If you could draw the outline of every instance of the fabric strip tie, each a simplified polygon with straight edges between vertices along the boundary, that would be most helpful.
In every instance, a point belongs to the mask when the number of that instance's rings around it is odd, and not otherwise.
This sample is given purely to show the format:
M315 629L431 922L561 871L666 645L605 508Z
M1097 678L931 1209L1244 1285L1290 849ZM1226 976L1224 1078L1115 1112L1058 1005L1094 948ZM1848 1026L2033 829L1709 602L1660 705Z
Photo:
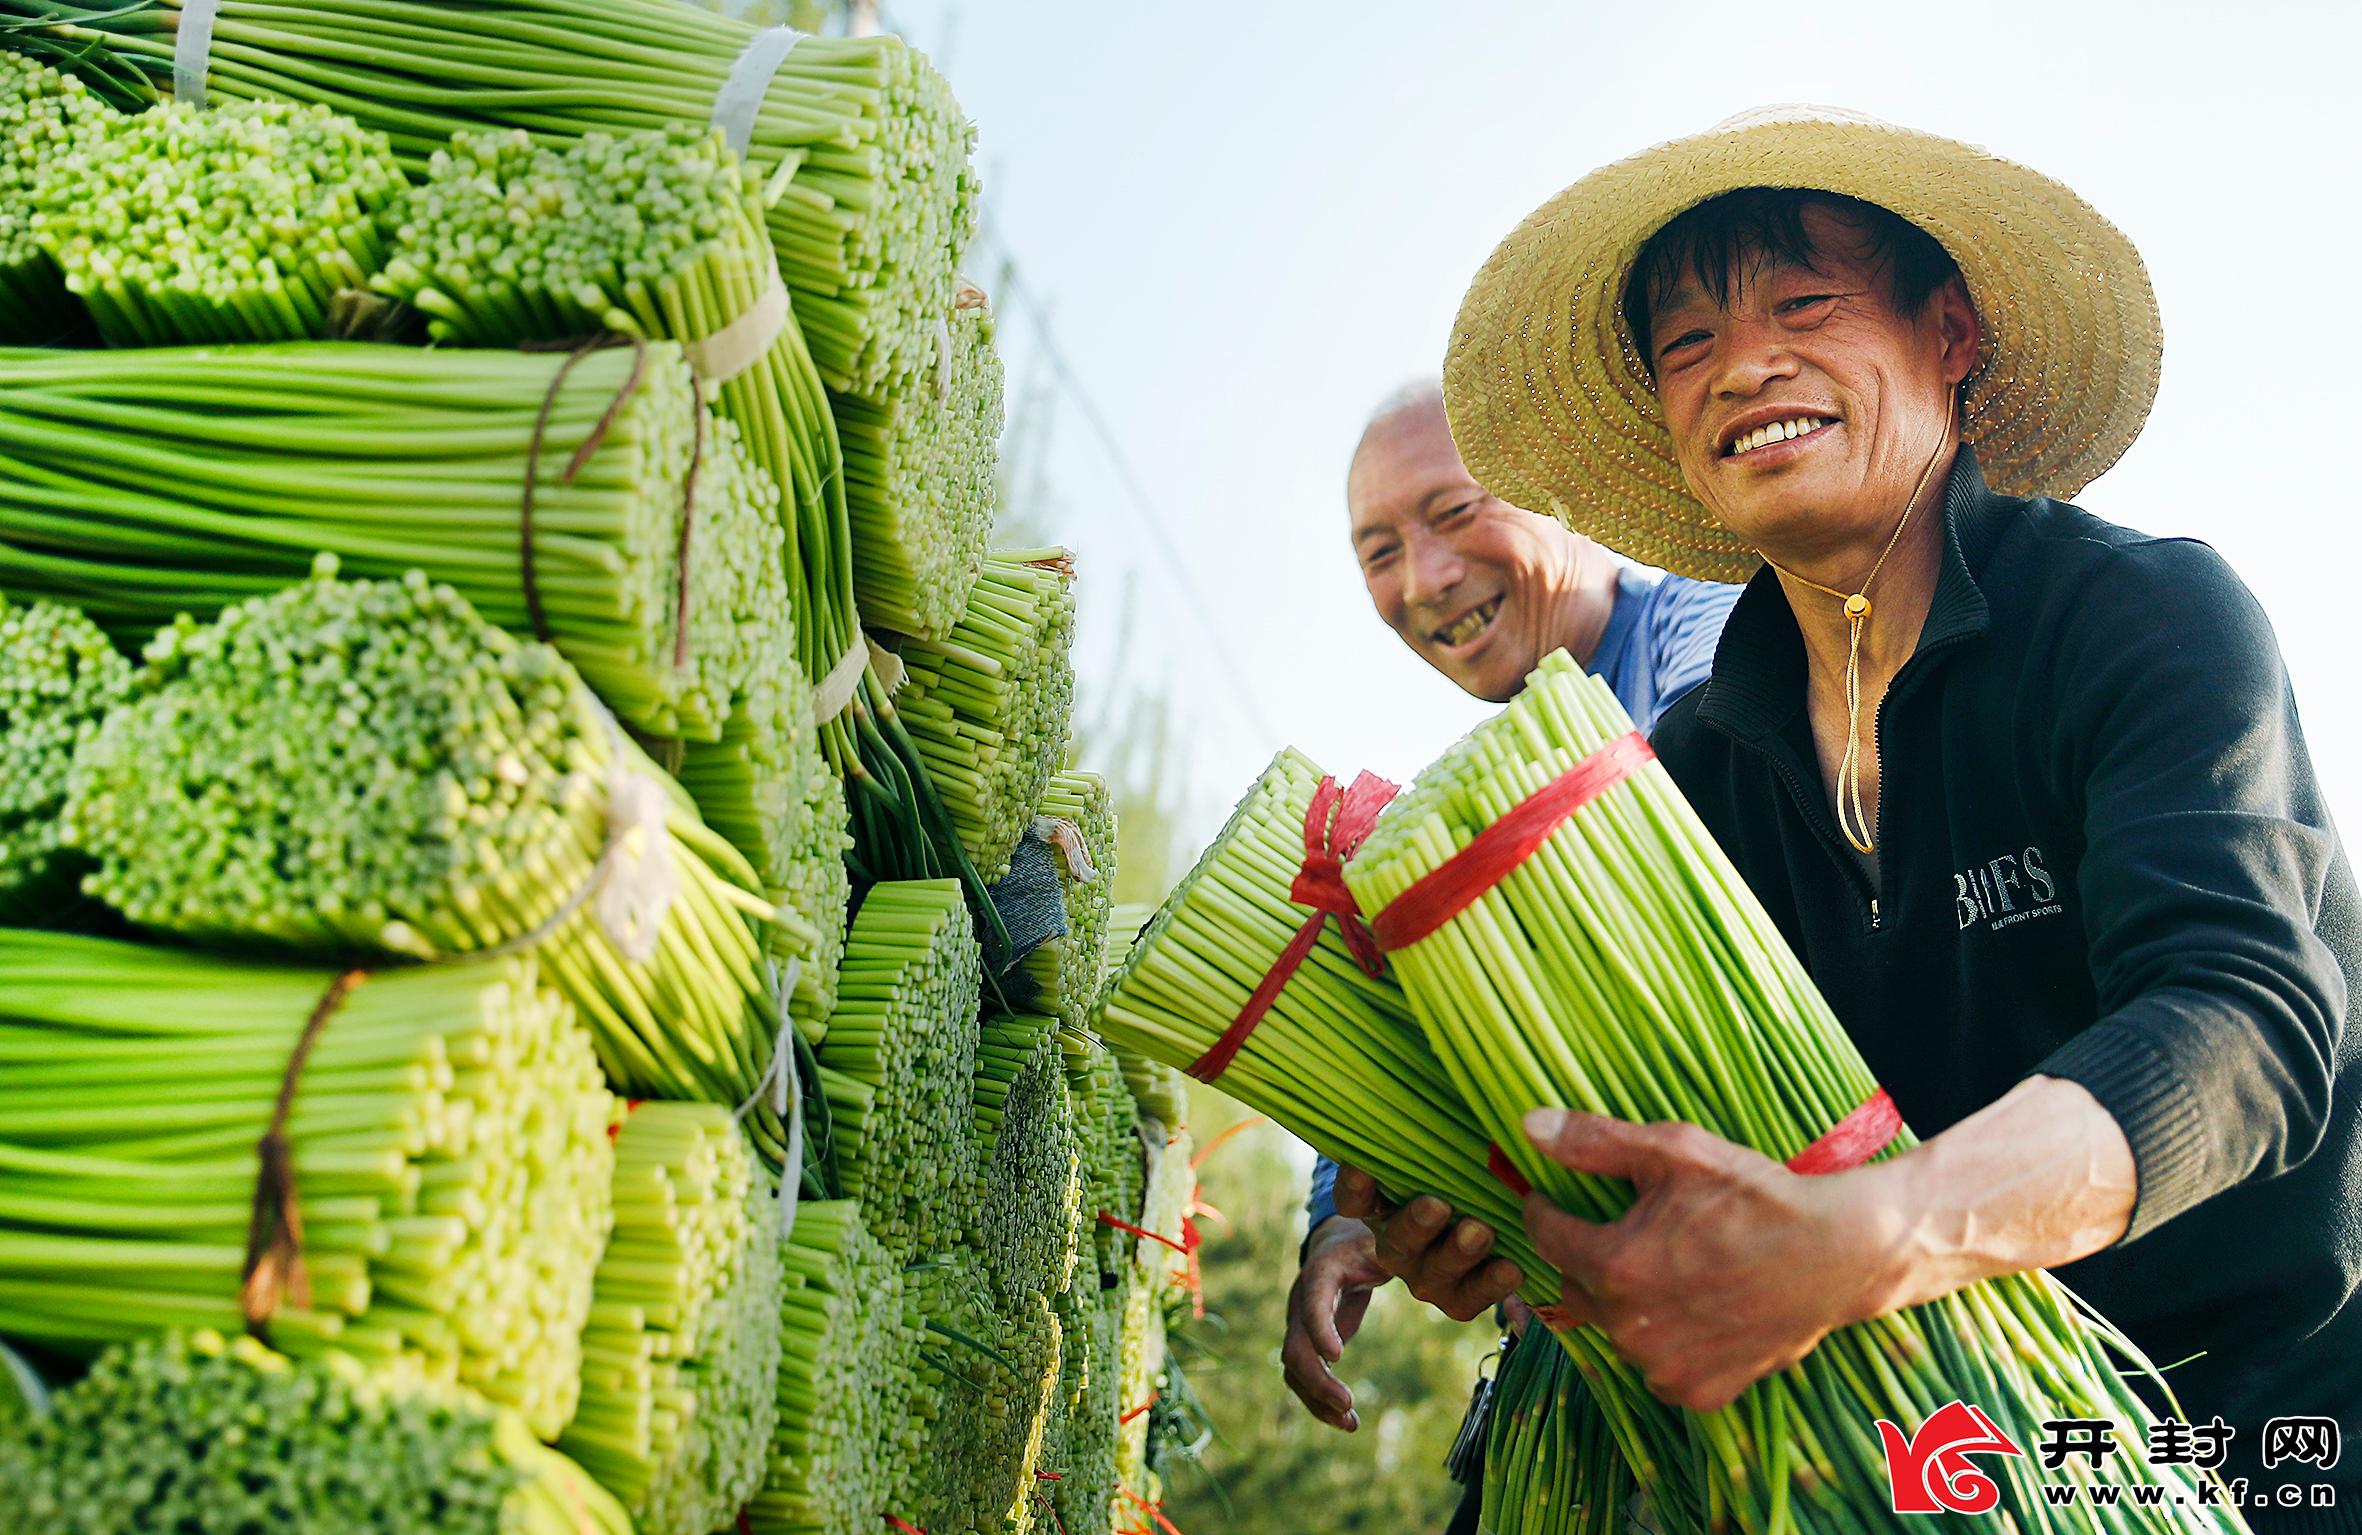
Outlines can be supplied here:
M774 78L793 49L807 35L784 25L758 31L749 39L716 93L710 124L721 132L732 153L742 158L748 154L758 116Z
M1388 953L1402 950L1433 934L1483 896L1521 864L1581 807L1656 758L1645 739L1636 731L1599 749L1527 798L1395 898L1372 923L1379 947Z
M766 356L785 331L792 313L789 294L774 263L768 271L764 291L743 313L704 338L683 344L682 351L694 373L703 381L717 385L728 383L748 371Z
M1071 878L1085 885L1097 883L1098 875L1081 828L1075 821L1057 817L1035 816L1031 828L1033 834L1061 855Z
M220 0L184 0L176 32L173 61L173 92L175 100L195 109L202 109L206 104L210 60Z
M287 1061L266 1132L258 1143L259 1166L253 1199L241 1292L241 1310L249 1332L264 1341L268 1322L276 1315L284 1296L305 1310L311 1306L311 1290L301 1254L302 1225L296 1178L287 1128L301 1077L322 1032L353 991L368 979L368 971L356 968L337 975L312 1010Z
M1343 861L1357 851L1374 829L1381 811L1400 792L1397 785L1364 771L1348 789L1341 790L1333 777L1323 776L1308 807L1304 824L1305 859L1290 888L1290 900L1313 910L1224 1033L1187 1071L1188 1076L1210 1085L1225 1072L1286 985L1318 943L1328 918L1335 916L1353 960L1370 976L1383 974L1384 959L1342 877Z
M851 704L871 659L871 652L865 637L857 629L848 648L827 674L816 684L814 694L814 715L817 723L826 724L841 715Z

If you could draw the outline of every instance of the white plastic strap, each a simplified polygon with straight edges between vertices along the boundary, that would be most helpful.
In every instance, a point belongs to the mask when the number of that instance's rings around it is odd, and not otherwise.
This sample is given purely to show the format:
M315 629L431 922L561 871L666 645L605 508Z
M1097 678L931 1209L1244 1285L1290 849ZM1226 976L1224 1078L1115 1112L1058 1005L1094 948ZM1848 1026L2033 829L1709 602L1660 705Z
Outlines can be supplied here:
M940 317L935 323L937 350L935 374L936 391L939 403L947 403L951 397L954 349L948 321Z
M612 757L606 841L588 877L549 917L530 931L477 955L483 957L522 952L539 946L592 901L603 931L629 963L645 963L654 957L669 910L680 889L673 842L667 823L668 796L659 781L628 769L625 737L612 716L600 707L609 734Z
M1098 876L1081 828L1072 820L1038 815L1032 822L1032 832L1063 855L1070 877L1082 884L1095 884Z
M771 1060L747 1099L734 1112L733 1118L741 1120L768 1096L776 1115L788 1130L777 1198L780 1240L784 1242L793 1232L800 1201L800 1181L803 1150L802 1089L789 1003L800 976L800 962L792 957L782 966L773 961L774 992L779 1026Z
M835 719L849 707L870 660L870 651L865 637L857 630L848 649L831 670L815 687L814 710L816 723L825 724Z
M783 333L790 316L789 294L774 264L765 290L752 306L721 329L704 338L684 344L682 351L694 373L702 380L717 385L729 382L759 362Z
M193 108L202 108L206 101L206 87L215 26L221 0L183 0L174 49L174 99Z
M789 27L779 26L759 31L748 41L716 95L710 123L722 131L731 150L742 158L749 150L757 116L771 84L790 52L807 35Z
M628 962L644 965L654 957L661 938L664 921L681 888L667 821L668 795L654 778L637 772L619 771L610 793L608 808L608 843L601 862L608 864L603 878L598 879L594 910L604 932Z
M880 648L871 651L871 661L877 676L889 699L897 696L908 675L907 667L898 655L890 651Z

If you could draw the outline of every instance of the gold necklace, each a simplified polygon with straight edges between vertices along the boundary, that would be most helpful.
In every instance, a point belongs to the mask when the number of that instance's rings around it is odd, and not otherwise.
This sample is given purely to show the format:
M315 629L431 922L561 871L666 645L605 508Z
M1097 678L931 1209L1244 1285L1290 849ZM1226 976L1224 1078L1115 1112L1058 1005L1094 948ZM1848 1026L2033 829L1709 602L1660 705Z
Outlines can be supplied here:
M1873 611L1868 593L1886 559L1896 547L1948 444L1953 422L1953 410L1948 403L1945 431L1910 497L1891 537L1857 591L1849 594L1803 577L1763 555L1767 563L1787 578L1842 601L1849 626L1849 650L1845 681L1849 734L1840 766L1837 809L1842 834L1860 854L1875 854L1874 829L1862 806L1860 782L1862 746L1859 660L1862 637Z

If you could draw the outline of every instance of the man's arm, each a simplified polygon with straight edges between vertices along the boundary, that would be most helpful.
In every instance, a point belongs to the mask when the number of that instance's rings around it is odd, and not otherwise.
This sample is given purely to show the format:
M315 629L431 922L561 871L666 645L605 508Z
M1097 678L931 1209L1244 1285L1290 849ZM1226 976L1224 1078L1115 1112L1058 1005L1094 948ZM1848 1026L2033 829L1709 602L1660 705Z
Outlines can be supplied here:
M1797 1362L1834 1329L1940 1297L1982 1278L2069 1263L2114 1243L2126 1227L2135 1199L2132 1151L2113 1118L2077 1084L2033 1077L1981 1112L1900 1157L1830 1176L1801 1176L1763 1155L1682 1123L1638 1125L1598 1116L1537 1111L1527 1126L1538 1148L1569 1168L1633 1182L1636 1202L1612 1224L1588 1224L1533 1195L1527 1205L1528 1233L1566 1280L1561 1308L1574 1320L1601 1328L1662 1399L1700 1412L1726 1405L1752 1382Z

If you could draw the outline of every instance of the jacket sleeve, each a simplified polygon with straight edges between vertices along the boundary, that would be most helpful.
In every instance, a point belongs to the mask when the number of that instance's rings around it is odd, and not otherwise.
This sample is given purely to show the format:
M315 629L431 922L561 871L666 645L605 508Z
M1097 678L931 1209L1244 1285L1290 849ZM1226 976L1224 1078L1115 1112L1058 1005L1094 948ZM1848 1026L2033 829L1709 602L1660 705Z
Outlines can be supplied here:
M2128 1243L2216 1193L2296 1166L2314 1151L2324 1131L2347 989L2340 963L2319 932L2329 882L2351 880L2315 780L2277 642L2260 607L2224 561L2202 544L2157 540L2117 550L2062 629L2056 651L2059 708L2050 759L2057 791L2081 812L2085 848L2078 876L2098 1019L2035 1070L2084 1085L2122 1126L2135 1158L2139 1183Z

